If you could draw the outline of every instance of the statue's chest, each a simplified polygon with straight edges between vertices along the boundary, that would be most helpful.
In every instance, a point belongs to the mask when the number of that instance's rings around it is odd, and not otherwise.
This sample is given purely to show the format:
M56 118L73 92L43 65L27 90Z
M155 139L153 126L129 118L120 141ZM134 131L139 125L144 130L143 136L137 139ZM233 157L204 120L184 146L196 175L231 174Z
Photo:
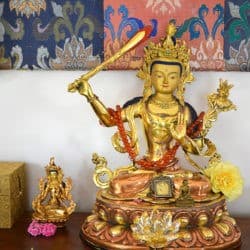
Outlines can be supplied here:
M165 140L171 138L170 127L171 126L177 123L177 115L171 116L170 116L163 114L155 114L153 115L149 113L147 113L146 115L145 113L146 128L149 134L154 138Z

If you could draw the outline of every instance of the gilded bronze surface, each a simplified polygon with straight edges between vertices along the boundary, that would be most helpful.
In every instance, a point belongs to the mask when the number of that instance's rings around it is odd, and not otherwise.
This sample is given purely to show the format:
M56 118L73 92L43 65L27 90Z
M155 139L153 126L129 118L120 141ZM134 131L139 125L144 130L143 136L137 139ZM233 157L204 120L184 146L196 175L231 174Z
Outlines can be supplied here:
M191 207L178 207L170 204L164 205L153 205L149 202L136 200L128 202L114 201L104 198L102 194L105 190L101 190L98 194L94 214L96 215L90 215L83 225L81 234L83 239L95 246L104 249L138 249L142 250L151 249L197 249L232 249L240 244L240 231L233 218L230 217L227 211L224 197L222 196L213 201L202 203L196 203ZM139 236L143 230L143 236ZM151 238L152 234L156 237Z
M39 184L40 193L33 199L32 206L34 211L33 215L33 219L42 222L51 222L57 224L59 227L64 225L64 224L68 219L69 215L74 211L76 205L72 198L70 192L72 188L72 182L70 178L66 178L64 182L62 169L58 166L56 166L54 160L54 156L50 160L49 164L45 167L46 171L46 177L40 179Z
M109 182L113 175L112 171L107 167L107 162L105 158L98 155L99 154L94 153L92 156L92 162L96 165L95 170L94 177L93 175L93 180L97 187L103 188L107 188L109 186Z
M94 181L102 190L98 193L93 215L86 220L82 227L82 235L86 241L95 246L107 249L164 249L221 249L238 245L240 241L240 231L227 212L225 200L221 193L231 196L227 189L215 187L210 173L206 168L214 167L220 173L217 167L225 168L214 143L206 137L213 123L217 118L219 113L235 109L235 105L229 99L229 91L233 86L225 81L220 79L220 85L216 92L208 95L208 112L202 112L198 117L192 106L184 101L184 91L187 83L191 83L194 79L189 64L190 51L184 42L178 40L174 37L176 30L174 22L170 22L166 31L166 37L158 43L149 43L145 48L144 64L136 75L144 81L143 95L128 101L122 108L118 106L116 110L107 108L94 93L89 82L90 78L111 62L115 60L142 41L147 35L147 30L140 31L119 51L112 57L68 86L71 93L77 91L87 99L96 115L105 127L117 126L118 130L111 139L115 150L121 153L128 153L132 165L119 168L113 172L107 166L107 162L104 157L93 154L93 161L95 165ZM138 136L135 119L140 119L144 129L147 146L147 150L141 158ZM182 148L188 162L194 167L194 171L186 170L179 164L176 155L178 148ZM206 167L201 166L193 159L192 155L208 158L208 163Z

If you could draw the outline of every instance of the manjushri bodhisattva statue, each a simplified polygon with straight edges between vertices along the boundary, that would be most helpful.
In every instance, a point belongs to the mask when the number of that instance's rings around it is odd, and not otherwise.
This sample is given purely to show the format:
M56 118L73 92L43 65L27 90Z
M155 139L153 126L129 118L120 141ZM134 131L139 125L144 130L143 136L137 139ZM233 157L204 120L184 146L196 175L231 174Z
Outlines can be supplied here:
M115 60L146 37L148 32L147 28L138 32L120 51L107 61L69 85L69 92L77 91L87 99L101 123L108 127L117 126L118 131L112 138L113 148L122 153L128 153L131 160L131 165L112 171L108 168L106 158L93 154L93 161L96 165L94 180L97 186L101 188L97 196L94 212L83 224L81 232L82 239L97 248L110 249L147 249L151 248L172 249L224 249L240 245L240 231L233 218L229 216L225 202L225 198L233 199L242 192L242 181L236 167L223 162L215 146L206 136L213 123L217 118L219 112L235 109L235 105L228 99L229 91L233 86L221 79L218 91L208 96L208 111L198 115L193 107L184 100L185 83L191 83L194 79L189 64L189 50L184 42L175 39L176 28L173 22L167 28L166 37L159 44L149 43L145 50L144 64L137 74L144 82L143 95L128 101L122 107L118 106L115 110L106 107L93 92L88 79L109 63ZM139 159L139 142L134 119L140 119L143 125L147 144L147 152ZM176 150L181 147L186 157L196 171L187 170L180 165L176 156ZM191 158L192 154L208 158L208 166L202 167Z

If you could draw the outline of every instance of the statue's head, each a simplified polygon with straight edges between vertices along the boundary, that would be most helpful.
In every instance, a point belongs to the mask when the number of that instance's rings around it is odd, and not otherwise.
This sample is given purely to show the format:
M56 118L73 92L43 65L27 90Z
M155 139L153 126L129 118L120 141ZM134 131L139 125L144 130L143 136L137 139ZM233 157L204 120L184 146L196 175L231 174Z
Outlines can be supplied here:
M46 171L46 173L48 180L52 180L50 181L57 179L60 181L61 181L63 177L63 173L61 168L55 164L54 157L53 157L49 159L51 160L50 161L49 164L45 167Z
M163 93L170 94L168 93L173 93L177 89L181 82L182 70L182 66L179 62L162 60L158 59L160 60L156 60L151 64L150 69L150 77L151 83L155 90L155 92Z
M52 179L57 179L58 177L58 171L56 170L49 170L49 177Z
M166 30L167 32L165 39L162 40L162 42L156 44L151 42L145 49L144 63L138 74L139 77L147 81L145 83L145 88L156 87L153 81L157 79L154 73L159 69L164 72L169 72L173 71L173 74L177 77L175 77L178 84L174 90L176 89L176 96L182 104L184 103L183 98L184 89L185 83L189 83L193 81L194 78L190 69L189 62L190 52L185 43L181 41L175 39L176 28L174 22L170 22ZM144 98L150 95L144 91ZM174 78L172 74L171 77Z

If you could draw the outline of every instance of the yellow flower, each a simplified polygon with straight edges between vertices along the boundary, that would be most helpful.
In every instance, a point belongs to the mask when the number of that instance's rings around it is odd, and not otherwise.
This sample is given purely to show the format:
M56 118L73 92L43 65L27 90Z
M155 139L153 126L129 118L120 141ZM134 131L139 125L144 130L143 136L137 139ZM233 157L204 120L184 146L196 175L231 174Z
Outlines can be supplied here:
M237 167L229 163L220 162L218 163L213 165L205 170L205 174L210 178L212 189L215 193L222 192L228 200L233 200L237 198L242 194L243 184L243 180Z

